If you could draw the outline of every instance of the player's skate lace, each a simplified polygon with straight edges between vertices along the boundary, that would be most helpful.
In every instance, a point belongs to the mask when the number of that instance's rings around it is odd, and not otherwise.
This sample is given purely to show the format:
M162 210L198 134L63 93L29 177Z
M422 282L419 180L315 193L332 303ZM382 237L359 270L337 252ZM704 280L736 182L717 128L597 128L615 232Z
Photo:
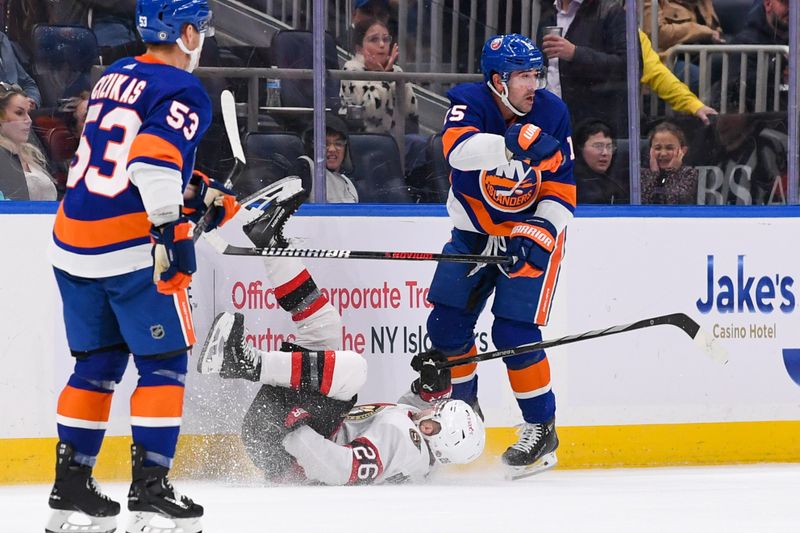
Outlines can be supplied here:
M516 427L519 438L518 442L510 447L529 454L541 439L544 432L544 424L538 424L524 423Z
M256 348L246 341L247 331L244 325L244 316L240 313L235 313L229 336L225 344L225 361L221 370L221 376L225 378L242 378L258 382L260 375L261 359Z
M101 491L99 485L93 476L90 476L87 480L87 488L95 495L106 502L115 504L117 503Z

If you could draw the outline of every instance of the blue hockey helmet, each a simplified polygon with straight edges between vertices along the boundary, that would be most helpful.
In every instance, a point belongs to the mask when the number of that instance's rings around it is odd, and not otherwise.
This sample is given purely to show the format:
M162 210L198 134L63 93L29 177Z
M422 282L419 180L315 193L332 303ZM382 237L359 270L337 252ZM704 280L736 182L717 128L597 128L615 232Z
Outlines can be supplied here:
M511 72L518 71L526 71L536 69L542 71L544 65L542 53L529 38L519 34L508 34L506 35L496 35L489 38L483 48L481 56L481 69L483 73L485 82L490 83L493 71L499 73L502 81L507 83Z
M203 33L209 36L213 35L213 28L211 24L212 13L206 0L137 0L136 14L138 30L144 42L149 43L175 43L180 37L182 29L185 24L192 24L198 32Z

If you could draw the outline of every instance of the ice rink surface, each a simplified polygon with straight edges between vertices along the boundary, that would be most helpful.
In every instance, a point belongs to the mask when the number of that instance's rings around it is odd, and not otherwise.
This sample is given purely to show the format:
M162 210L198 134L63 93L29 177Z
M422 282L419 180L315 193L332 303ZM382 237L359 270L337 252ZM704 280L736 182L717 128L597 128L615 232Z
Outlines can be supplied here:
M764 533L800 531L798 499L800 492L800 465L772 465L601 470L555 470L518 481L505 481L499 471L442 473L427 485L359 487L281 487L178 480L175 487L205 506L204 533L383 532L407 533L416 531L508 533L512 532L707 533ZM5 533L42 532L49 513L46 503L49 486L39 485L0 486L0 532ZM106 483L102 489L113 498L123 502L128 484ZM122 510L119 531L124 531L128 513Z

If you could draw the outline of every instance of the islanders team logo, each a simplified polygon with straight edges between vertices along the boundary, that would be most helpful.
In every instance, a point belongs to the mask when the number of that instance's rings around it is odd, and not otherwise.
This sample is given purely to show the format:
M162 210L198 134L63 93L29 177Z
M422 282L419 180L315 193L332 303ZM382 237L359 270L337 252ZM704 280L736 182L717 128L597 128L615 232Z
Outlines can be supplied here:
M488 204L495 209L506 212L520 212L532 206L538 197L541 183L541 173L536 171L528 163L517 160L512 160L507 164L492 170L486 170L481 173L480 180L481 193Z
M493 50L498 50L501 46L503 41L504 40L500 37L493 39L490 45L490 49Z

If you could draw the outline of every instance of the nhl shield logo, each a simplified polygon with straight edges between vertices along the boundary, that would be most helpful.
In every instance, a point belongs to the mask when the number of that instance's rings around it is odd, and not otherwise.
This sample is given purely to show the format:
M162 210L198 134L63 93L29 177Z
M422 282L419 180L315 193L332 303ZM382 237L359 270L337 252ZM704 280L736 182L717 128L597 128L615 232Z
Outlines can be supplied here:
M165 336L165 331L163 325L159 324L154 325L150 326L150 333L153 339L160 340Z

